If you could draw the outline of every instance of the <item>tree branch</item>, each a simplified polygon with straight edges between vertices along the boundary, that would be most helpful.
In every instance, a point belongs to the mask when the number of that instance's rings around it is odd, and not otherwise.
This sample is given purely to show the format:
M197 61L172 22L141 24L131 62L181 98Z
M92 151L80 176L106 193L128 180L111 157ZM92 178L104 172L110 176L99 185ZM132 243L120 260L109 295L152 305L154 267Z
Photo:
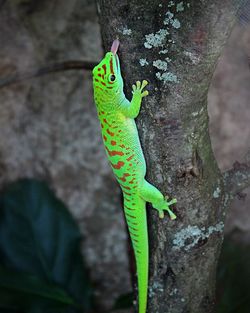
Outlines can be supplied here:
M234 196L241 191L250 186L250 150L249 150L245 158L244 163L235 162L233 165L233 168L223 173L224 183L225 187L225 191L231 195Z
M31 78L43 76L51 73L70 70L92 70L97 63L92 61L74 60L72 61L68 61L60 62L43 67L39 68L32 69L28 69L28 70L23 72L17 73L8 77L6 77L0 78L0 89L16 83L19 83L25 80L31 79Z
M147 165L147 179L165 194L176 197L178 201L174 211L178 217L176 221L160 220L154 210L148 210L149 245L150 251L149 292L147 312L173 312L212 313L214 305L214 290L216 267L223 237L222 227L223 223L224 196L221 192L216 200L213 196L215 185L221 185L221 176L213 155L208 132L207 100L207 92L216 63L224 45L233 27L238 8L231 0L198 1L194 0L179 2L178 7L174 1L151 1L149 6L146 1L106 0L98 0L100 22L105 51L109 50L113 39L119 37L121 44L119 52L126 91L130 93L130 86L137 80L147 79L150 83L147 88L150 94L144 101L139 116L136 120L139 134ZM178 177L179 170L184 174Z

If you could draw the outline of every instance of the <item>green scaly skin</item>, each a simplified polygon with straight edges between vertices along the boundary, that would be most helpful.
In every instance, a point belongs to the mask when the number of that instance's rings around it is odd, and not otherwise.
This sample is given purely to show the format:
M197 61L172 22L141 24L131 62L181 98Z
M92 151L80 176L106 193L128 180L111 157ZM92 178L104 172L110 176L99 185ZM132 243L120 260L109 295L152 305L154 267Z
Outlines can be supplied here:
M147 83L144 79L142 83L138 81L132 87L132 98L131 102L127 100L123 91L123 81L120 69L119 59L116 53L108 52L100 63L93 69L93 75L94 97L97 109L99 119L101 124L103 141L110 164L123 192L125 216L133 246L136 262L138 280L139 304L139 313L145 313L147 304L148 274L148 236L145 203L150 202L154 208L158 210L160 218L163 218L165 209L169 214L171 219L177 218L169 208L171 204L176 203L175 199L169 202L167 201L159 190L145 180L146 169L146 165L134 119L139 114L142 98L148 95L148 91L143 90Z

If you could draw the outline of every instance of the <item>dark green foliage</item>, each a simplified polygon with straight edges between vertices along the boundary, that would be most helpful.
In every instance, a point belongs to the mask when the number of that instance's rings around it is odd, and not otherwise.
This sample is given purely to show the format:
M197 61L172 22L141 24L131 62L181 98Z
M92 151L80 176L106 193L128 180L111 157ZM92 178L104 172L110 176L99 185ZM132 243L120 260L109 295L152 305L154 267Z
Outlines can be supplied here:
M132 307L133 305L134 295L131 291L131 293L124 294L118 297L112 309L112 311L115 310L124 309L128 309Z
M45 184L34 180L25 179L12 184L3 191L0 196L0 307L15 308L20 312L71 312L88 312L91 306L91 295L90 286L80 252L80 233L72 217L62 202L58 200Z
M217 281L217 294L218 298L217 313L250 313L250 246L239 244L234 243L230 238L226 238L224 242L221 256L218 268Z

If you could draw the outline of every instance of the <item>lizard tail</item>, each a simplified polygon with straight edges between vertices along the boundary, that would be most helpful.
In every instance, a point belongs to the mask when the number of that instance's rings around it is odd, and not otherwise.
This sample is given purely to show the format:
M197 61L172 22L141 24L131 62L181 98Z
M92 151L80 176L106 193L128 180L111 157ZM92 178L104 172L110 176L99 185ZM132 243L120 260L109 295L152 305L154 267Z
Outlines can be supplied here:
M136 261L137 275L138 287L139 313L146 313L147 302L148 282L148 266L149 261L148 254L148 240L147 221L146 214L145 201L138 196L129 199L125 198L127 197L125 194L124 201L124 207L125 215L131 239L135 256Z

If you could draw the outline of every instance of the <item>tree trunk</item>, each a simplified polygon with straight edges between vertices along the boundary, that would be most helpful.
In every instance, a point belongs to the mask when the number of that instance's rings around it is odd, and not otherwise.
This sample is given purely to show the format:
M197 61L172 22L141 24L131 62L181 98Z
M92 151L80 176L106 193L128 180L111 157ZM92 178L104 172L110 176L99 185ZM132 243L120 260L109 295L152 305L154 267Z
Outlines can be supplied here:
M131 85L137 80L148 79L150 96L145 99L139 116L136 120L147 165L147 179L160 189L164 194L177 198L178 202L175 209L177 220L171 222L167 216L161 221L156 212L150 207L148 213L150 256L150 277L148 299L148 312L167 313L205 313L214 312L214 292L216 267L222 241L225 211L230 199L224 187L224 181L213 155L209 136L207 106L207 92L215 66L224 44L232 28L239 1L234 4L229 0L223 0L178 2L172 1L130 1L98 0L97 5L105 50L109 50L114 39L118 37L121 43L119 52L126 93L129 99L131 94Z

